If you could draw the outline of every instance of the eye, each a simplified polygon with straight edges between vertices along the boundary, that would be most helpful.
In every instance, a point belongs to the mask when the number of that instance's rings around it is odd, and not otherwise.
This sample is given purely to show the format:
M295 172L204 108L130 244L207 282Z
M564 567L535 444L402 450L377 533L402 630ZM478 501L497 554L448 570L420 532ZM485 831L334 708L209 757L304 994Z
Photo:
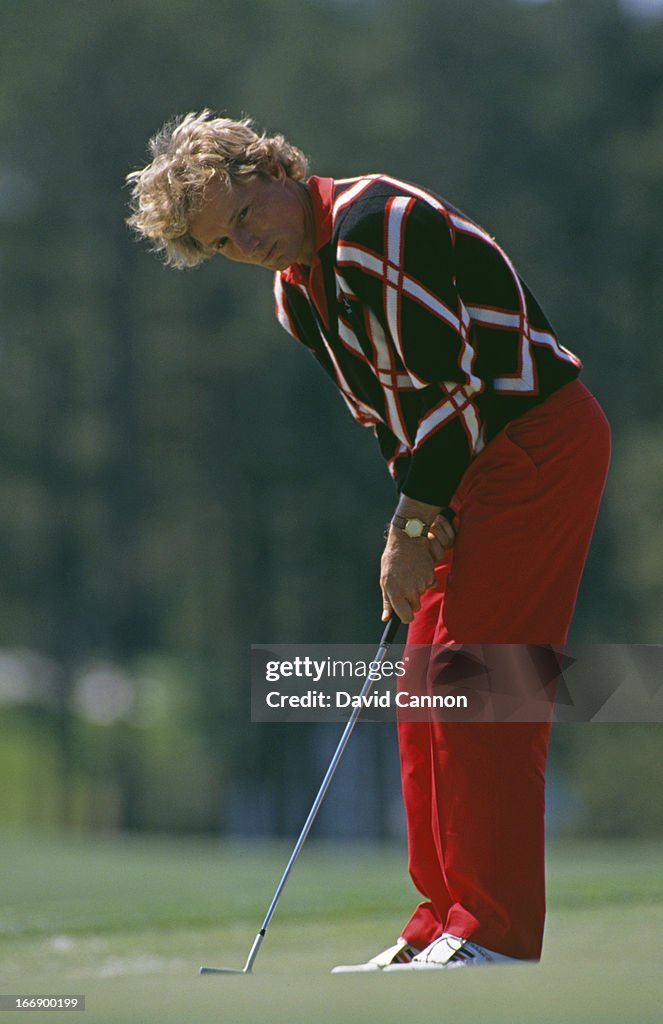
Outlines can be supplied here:
M223 250L227 242L227 238L224 237L217 242L216 249L219 251Z
M237 219L239 223L240 222L243 221L248 213L249 209L249 206L247 206L242 209L238 215Z

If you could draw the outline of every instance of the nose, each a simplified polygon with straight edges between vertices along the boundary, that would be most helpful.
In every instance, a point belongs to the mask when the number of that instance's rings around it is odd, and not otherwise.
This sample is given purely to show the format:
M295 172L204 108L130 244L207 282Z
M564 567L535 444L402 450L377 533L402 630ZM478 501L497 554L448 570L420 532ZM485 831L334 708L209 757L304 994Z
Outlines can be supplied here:
M237 231L234 239L236 248L241 255L246 258L250 258L254 256L259 249L259 242L253 233L245 231Z

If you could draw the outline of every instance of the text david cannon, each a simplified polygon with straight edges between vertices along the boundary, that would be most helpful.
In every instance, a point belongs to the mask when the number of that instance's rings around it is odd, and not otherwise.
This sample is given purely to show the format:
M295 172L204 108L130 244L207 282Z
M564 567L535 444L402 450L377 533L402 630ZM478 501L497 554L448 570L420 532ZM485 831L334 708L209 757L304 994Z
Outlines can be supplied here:
M407 691L399 691L394 696L394 706L400 708L468 709L468 698L464 695L443 695L413 694ZM336 708L356 707L377 708L388 708L392 706L392 694L388 692L380 694L376 693L361 697L344 691L336 691Z

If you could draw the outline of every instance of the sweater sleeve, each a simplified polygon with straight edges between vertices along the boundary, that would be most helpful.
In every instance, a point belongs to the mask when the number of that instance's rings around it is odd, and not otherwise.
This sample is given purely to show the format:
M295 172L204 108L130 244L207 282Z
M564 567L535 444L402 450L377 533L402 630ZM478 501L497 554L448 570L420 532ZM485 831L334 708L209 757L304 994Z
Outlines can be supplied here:
M445 216L424 200L404 195L389 196L380 205L373 201L346 222L338 245L337 262L352 291L382 322L388 340L410 378L412 387L418 394L417 416L407 473L401 486L404 495L433 504L447 505L472 457L481 447L481 420L474 400L484 387L474 370L475 352L470 339L470 318L456 288L453 238Z

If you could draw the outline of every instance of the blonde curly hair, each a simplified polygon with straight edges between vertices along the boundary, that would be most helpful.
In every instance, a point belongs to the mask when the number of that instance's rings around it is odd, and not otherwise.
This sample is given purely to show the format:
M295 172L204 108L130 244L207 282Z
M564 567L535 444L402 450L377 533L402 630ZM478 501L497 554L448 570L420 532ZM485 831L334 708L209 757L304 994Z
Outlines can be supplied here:
M202 204L205 187L213 177L228 186L246 181L255 175L267 173L270 166L278 161L291 179L301 181L308 176L308 161L303 152L291 144L281 135L258 134L250 117L237 120L215 116L209 109L196 113L191 112L167 122L148 144L152 161L142 169L128 173L126 181L131 187L131 214L126 223L141 236L152 240L152 250L162 255L166 264L181 269L197 266L212 254L189 235L189 221Z

